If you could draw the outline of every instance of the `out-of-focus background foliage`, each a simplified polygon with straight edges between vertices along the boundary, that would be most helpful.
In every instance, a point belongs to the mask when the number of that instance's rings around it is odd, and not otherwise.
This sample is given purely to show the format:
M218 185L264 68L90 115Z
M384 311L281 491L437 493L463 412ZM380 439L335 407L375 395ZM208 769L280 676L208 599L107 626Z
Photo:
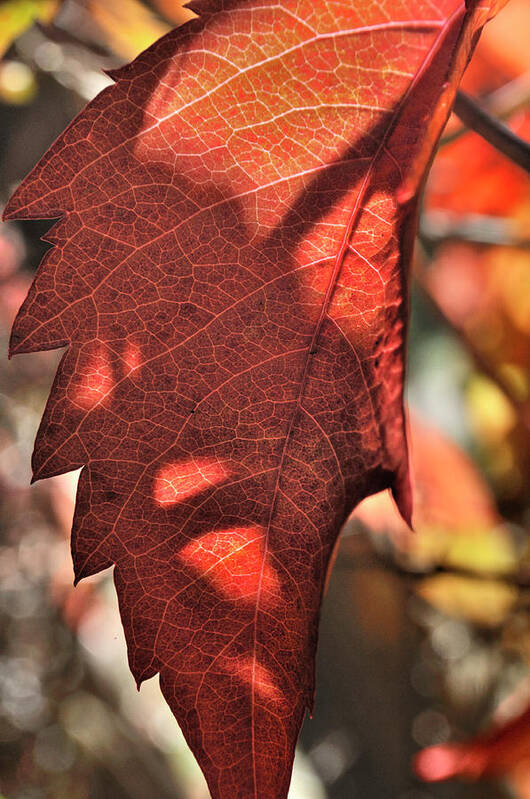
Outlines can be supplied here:
M324 606L320 641L316 710L303 728L291 792L291 799L530 799L530 712L530 594L530 563L527 530L530 525L530 184L526 174L452 117L446 130L425 194L416 259L408 387L416 509L414 537L403 528L386 494L365 501L346 526ZM205 799L206 786L153 679L137 695L128 665L110 573L85 581L73 591L68 541L77 475L66 475L29 487L31 445L60 354L54 351L5 360L10 325L47 245L40 240L50 223L5 223L0 229L0 497L1 501L0 578L0 794L13 799ZM82 106L110 81L101 71L129 60L172 26L192 16L175 0L4 0L0 5L0 204ZM511 0L483 37L465 77L464 87L523 137L530 136L530 5L527 0Z

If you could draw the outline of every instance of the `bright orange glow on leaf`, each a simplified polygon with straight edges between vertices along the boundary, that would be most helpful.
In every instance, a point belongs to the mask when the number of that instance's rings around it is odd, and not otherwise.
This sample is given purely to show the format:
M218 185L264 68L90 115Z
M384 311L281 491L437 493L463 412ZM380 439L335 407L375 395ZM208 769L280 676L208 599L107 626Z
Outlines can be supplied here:
M133 341L128 340L125 345L124 354L123 353L124 370L125 374L129 374L137 369L141 366L141 348Z
M85 364L80 363L75 384L72 389L71 396L74 403L87 411L92 409L109 396L115 385L110 355L103 345L99 345L96 350L88 355Z
M180 557L192 565L216 587L219 592L233 599L255 600L262 591L265 605L270 604L278 594L280 589L279 582L274 569L267 561L264 549L264 530L256 527L211 532L189 543L180 553Z
M235 662L232 666L237 677L249 685L254 687L255 692L260 699L276 702L282 700L282 695L275 684L274 678L271 672L262 665L251 658L241 658Z
M157 474L154 483L153 493L155 501L160 505L167 507L190 498L194 496L207 488L220 483L227 475L226 470L216 461L212 459L199 459L172 463L161 468Z

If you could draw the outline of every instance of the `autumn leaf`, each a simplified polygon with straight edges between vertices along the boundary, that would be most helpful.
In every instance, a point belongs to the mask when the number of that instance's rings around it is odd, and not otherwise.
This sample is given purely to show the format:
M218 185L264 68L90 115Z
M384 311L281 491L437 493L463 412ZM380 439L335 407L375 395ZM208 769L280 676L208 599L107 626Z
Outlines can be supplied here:
M13 328L11 353L66 347L35 443L34 480L82 467L71 543L77 580L113 565L132 671L138 684L159 672L162 690L200 763L215 799L280 799L287 794L296 737L306 709L312 707L318 616L327 564L342 522L363 496L390 486L406 519L411 518L402 402L408 271L415 230L418 191L479 29L503 2L334 2L325 3L202 0L191 7L200 17L169 34L113 76L117 83L100 94L74 121L17 190L6 209L6 218L60 218L46 238L52 244Z

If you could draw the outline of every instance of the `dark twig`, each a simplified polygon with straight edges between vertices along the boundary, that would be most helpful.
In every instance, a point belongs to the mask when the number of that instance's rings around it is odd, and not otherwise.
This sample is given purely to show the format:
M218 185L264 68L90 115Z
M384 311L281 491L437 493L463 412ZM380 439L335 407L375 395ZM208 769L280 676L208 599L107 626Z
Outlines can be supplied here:
M530 71L523 74L494 91L480 98L481 106L493 116L501 120L508 120L513 114L526 108L530 107ZM447 132L442 136L440 143L442 147L453 142L469 131L464 124L452 124Z
M530 574L524 563L511 573L499 573L477 570L457 565L434 561L422 567L414 567L412 563L406 560L407 550L396 547L396 543L387 530L387 539L375 535L377 542L374 547L374 537L370 535L370 526L351 516L341 533L342 544L339 548L334 570L351 572L370 569L377 567L400 574L407 578L410 586L434 575L447 573L479 580L495 579L508 585L513 585L524 590L530 588ZM518 603L526 603L526 593L519 597Z
M79 35L74 32L58 26L52 22L47 24L37 21L36 26L41 33L48 39L53 42L61 45L70 44L88 51L92 54L100 58L112 59L112 55L107 47L104 47Z
M454 112L467 127L475 131L507 157L526 171L530 173L530 144L519 137L502 122L488 112L475 100L464 92L458 91L454 107Z

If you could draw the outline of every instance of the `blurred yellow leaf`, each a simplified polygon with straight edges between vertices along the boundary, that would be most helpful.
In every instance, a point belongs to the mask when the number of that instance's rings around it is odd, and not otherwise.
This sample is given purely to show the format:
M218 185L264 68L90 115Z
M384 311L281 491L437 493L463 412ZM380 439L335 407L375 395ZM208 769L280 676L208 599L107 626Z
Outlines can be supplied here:
M445 560L446 566L488 574L509 574L516 570L519 560L519 555L509 534L503 526L483 531L478 536L475 530L468 534L462 534L449 537Z
M517 589L500 581L483 579L452 574L441 574L422 580L416 588L418 594L431 605L445 614L466 620L477 625L489 627L499 626L506 618L516 603L518 596Z
M421 570L431 568L436 564L451 568L461 569L479 574L494 575L504 575L512 573L518 569L519 561L519 554L507 529L501 525L493 528L453 529L449 530L439 527L420 527L416 534L408 537L406 550L399 554L400 562L412 570Z
M496 257L494 263L496 268L494 277L497 290L505 311L513 323L523 334L530 335L530 256L527 250L511 248L498 248L495 252Z
M171 29L138 0L121 0L113 3L106 0L86 0L86 7L109 48L116 54L125 59L131 60Z
M477 373L473 377L468 385L467 396L472 414L472 421L480 438L496 441L504 439L516 424L516 416L513 408L501 390L490 380L486 377Z
M517 364L509 363L504 363L499 366L498 372L503 379L510 386L515 396L522 402L528 398L530 391L530 374L525 371L522 367Z
M0 58L3 56L14 40L36 21L40 21L46 23L51 21L58 10L62 0L7 0L0 5Z
M170 22L177 27L197 15L185 7L185 0L151 0L156 9Z

